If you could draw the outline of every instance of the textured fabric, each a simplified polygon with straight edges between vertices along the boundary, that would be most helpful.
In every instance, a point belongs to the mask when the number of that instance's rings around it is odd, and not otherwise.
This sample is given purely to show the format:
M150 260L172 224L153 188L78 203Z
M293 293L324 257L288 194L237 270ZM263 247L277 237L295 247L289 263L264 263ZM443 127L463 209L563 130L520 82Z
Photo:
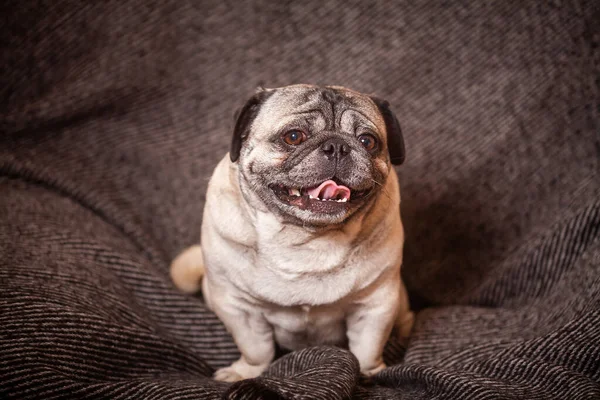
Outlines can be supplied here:
M600 399L600 56L599 5L598 1L536 1L374 2L352 1L253 2L164 0L112 0L91 2L56 0L6 0L0 6L0 392L0 398L195 399L199 398L390 399ZM359 376L356 358L344 349L317 347L283 355L259 378L229 385L211 380L213 369L229 364L239 356L230 336L198 296L181 295L168 279L168 263L181 249L198 242L207 180L217 162L228 149L234 112L259 84L271 87L295 83L339 84L390 100L403 126L408 160L398 169L402 191L402 214L407 236L403 274L418 313L413 336L406 349L391 339L384 354L389 367L369 381Z

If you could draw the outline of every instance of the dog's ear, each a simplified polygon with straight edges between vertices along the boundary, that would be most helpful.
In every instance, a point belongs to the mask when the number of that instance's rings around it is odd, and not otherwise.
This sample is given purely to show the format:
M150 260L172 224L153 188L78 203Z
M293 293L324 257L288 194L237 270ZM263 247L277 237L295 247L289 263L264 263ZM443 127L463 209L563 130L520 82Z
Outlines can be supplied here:
M244 106L235 113L235 121L236 119L230 150L230 158L232 162L236 162L238 160L243 142L248 136L251 125L258 113L261 106L272 93L272 92L259 87L256 93L246 102Z
M387 141L390 160L393 165L401 165L405 159L405 150L404 141L400 125L396 116L390 109L389 104L387 101L371 96L371 98L378 108L384 119L387 133Z

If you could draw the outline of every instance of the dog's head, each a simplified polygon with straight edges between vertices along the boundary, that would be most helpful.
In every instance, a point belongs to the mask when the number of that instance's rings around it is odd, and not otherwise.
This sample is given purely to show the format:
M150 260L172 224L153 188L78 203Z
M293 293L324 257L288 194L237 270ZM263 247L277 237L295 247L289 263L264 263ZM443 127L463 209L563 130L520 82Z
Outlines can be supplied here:
M321 87L305 85L295 85L274 89L260 90L244 105L237 118L230 153L231 161L239 163L240 179L243 195L254 194L273 212L290 222L305 226L322 226L342 223L372 202L379 194L393 165L401 164L404 159L404 142L398 121L386 102L342 87Z

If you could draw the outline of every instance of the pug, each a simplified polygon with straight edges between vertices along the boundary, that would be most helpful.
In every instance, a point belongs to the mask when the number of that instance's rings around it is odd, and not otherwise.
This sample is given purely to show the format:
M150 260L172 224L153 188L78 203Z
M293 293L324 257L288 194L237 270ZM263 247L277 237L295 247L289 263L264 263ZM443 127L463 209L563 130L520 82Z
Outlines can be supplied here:
M276 344L290 350L322 344L345 346L356 356L362 373L372 375L386 367L381 354L395 324L400 337L408 337L414 319L400 274L404 236L399 207L400 195L398 180L393 165L400 165L405 157L404 141L398 121L387 102L343 87L300 85L273 89L261 89L243 106L236 121L230 151L218 164L209 182L201 232L203 243L186 249L172 263L170 270L175 286L186 292L195 292L201 288L206 304L223 322L239 349L241 357L231 365L216 371L214 377L222 381L234 381L259 376L275 357Z

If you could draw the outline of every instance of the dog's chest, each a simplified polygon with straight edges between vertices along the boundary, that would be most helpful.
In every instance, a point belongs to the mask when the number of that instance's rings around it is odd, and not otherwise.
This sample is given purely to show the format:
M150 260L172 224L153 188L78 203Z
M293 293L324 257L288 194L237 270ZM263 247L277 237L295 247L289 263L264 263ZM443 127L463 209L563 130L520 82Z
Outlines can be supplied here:
M352 252L352 248L349 242L341 239L331 238L322 238L298 244L283 244L280 242L268 240L260 244L257 256L257 264L272 266L278 269L281 276L292 280L304 276L330 273L334 272L346 263L351 256Z
M349 294L356 288L356 283L363 271L359 267L369 268L367 265L356 265L361 264L355 256L356 248L350 239L341 235L331 235L303 241L301 237L288 236L289 242L285 243L281 240L274 240L270 238L259 243L253 265L253 274L248 276L253 294L275 304L288 306L332 304Z
M265 310L265 315L270 324L273 326L275 338L278 344L282 347L291 350L295 350L309 346L324 344L343 345L346 340L346 328L344 318L344 312L342 308L334 306L325 306L317 307L302 306L298 307L273 307Z
M351 229L331 231L319 234L312 233L299 226L283 225L270 214L263 214L255 223L261 228L257 230L256 242L257 256L257 264L271 265L281 271L281 275L292 279L300 275L331 272L348 260L352 253L353 244L357 231Z

